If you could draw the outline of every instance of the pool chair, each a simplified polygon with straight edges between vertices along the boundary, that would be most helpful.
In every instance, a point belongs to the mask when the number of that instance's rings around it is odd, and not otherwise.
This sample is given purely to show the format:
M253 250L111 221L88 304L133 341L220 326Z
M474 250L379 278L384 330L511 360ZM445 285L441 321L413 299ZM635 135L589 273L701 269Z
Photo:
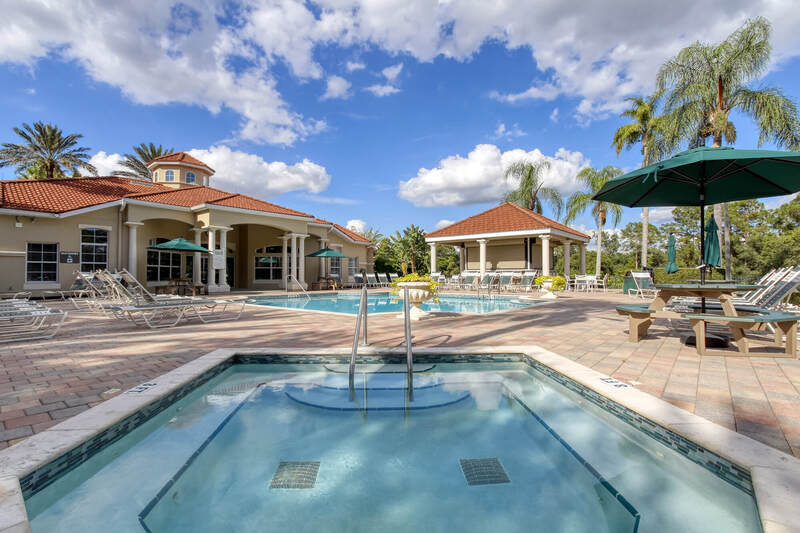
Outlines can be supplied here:
M461 280L459 288L463 290L470 290L474 285L477 278L477 275L470 273L466 273L461 276Z
M490 291L496 284L498 280L497 273L493 271L485 273L483 277L479 281L476 277L476 284L474 285L474 289L479 292L482 290Z
M376 274L374 273L368 273L366 274L367 278L367 286L370 287L381 287L382 283L378 280Z
M173 327L185 320L197 319L204 323L208 323L233 320L239 319L248 300L209 299L185 300L174 299L176 300L140 305L126 305L113 307L113 314L119 318L124 318L137 325L157 329Z
M83 277L77 275L68 289L59 289L42 291L44 298L51 296L58 296L61 300L66 301L71 298L84 298L92 295L92 290Z
M497 276L497 280L496 287L499 291L508 291L511 289L512 283L515 278L519 278L519 273L507 272L502 272Z
M0 300L0 343L48 339L56 335L68 315L65 311L47 308L39 303L18 299L12 301L17 303L9 304L9 300Z
M642 298L647 298L649 297L654 298L658 292L658 289L654 286L649 273L645 271L630 271L635 284L635 289L629 289L627 294L638 296Z
M609 274L607 273L602 277L604 278L599 279L595 278L595 288L599 289L602 288L603 292L607 292L607 285Z
M532 291L533 287L533 283L535 279L536 274L532 272L525 272L518 283L515 287L517 291L522 292L528 292Z
M397 280L399 276L398 274L394 273L388 273L387 276L388 276L390 281L393 282Z

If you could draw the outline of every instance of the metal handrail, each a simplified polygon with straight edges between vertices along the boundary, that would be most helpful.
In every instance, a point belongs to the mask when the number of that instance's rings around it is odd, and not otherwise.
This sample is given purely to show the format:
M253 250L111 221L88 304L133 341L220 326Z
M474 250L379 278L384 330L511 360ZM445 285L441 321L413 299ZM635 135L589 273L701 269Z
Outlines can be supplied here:
M356 324L349 366L349 379L351 396L354 396L354 376L356 360L361 330L362 318L364 326L364 345L368 345L367 328L367 314L368 304L367 306L368 298L367 287L365 284L362 288L356 321Z
M286 278L290 281L293 280L304 294L306 298L310 300L310 296L296 277L292 274L288 274ZM287 295L289 291L289 289L288 284L287 286Z
M413 355L411 331L409 293L409 289L406 285L404 288L404 301L403 305L404 309L405 329L405 336L408 384L407 389L409 401L413 401Z

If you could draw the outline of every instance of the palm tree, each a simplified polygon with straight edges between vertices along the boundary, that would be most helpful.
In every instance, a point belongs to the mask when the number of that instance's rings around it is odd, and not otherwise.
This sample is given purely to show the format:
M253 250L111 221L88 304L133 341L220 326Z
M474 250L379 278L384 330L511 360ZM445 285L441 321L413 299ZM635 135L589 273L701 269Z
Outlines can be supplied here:
M548 202L553 209L556 219L560 218L563 207L563 200L561 194L555 188L543 186L543 173L551 168L549 162L545 160L536 162L521 160L512 164L505 170L504 177L507 181L509 177L520 182L516 190L510 192L505 196L504 201L514 203L541 214L543 209L542 200Z
M391 249L396 261L400 264L404 275L407 273L407 266L410 265L412 274L417 271L417 265L422 263L424 257L426 245L425 242L425 232L419 227L412 224L403 230L402 234L398 231L390 237L391 243Z
M737 110L749 116L757 123L759 130L759 148L766 140L794 151L800 148L800 122L796 104L779 89L772 87L753 88L752 83L760 77L769 66L771 25L765 18L760 17L748 21L721 43L715 45L697 42L685 48L661 67L657 79L658 90L669 91L665 104L665 110L678 135L688 140L691 147L704 145L707 138L712 137L712 147L721 147L723 139L730 144L736 143L736 126L729 120L731 111ZM726 270L729 276L731 269L731 239L725 239ZM721 206L714 206L715 219L720 220ZM724 225L728 225L727 216Z
M370 227L362 236L372 242L372 244L376 245L385 237L377 228Z
M612 144L616 149L618 158L623 148L629 149L640 142L642 157L642 167L646 166L662 159L675 150L677 144L676 139L667 135L665 130L667 126L664 117L655 115L660 94L656 93L647 97L638 96L625 98L632 105L622 113L619 117L633 119L630 123L622 126L615 131ZM648 261L649 231L649 208L644 206L642 215L641 256L642 266L647 266Z
M156 147L152 141L149 145L145 143L133 147L134 154L124 154L124 159L120 164L128 170L119 170L112 173L113 175L147 180L153 179L150 171L146 165L155 158L173 153L175 149L169 148L164 148L160 145Z
M607 166L599 170L591 167L585 168L579 172L576 179L586 188L571 195L566 201L566 215L564 220L567 224L573 221L590 206L592 215L597 220L597 245L596 274L599 278L601 274L602 237L609 214L615 227L619 224L622 214L622 209L620 205L599 201L593 201L593 196L602 189L608 181L622 174L622 170L611 166Z
M23 123L21 128L16 127L12 130L24 140L24 144L3 143L0 153L0 167L12 165L16 167L16 172L46 179L51 179L64 176L66 171L76 172L80 169L84 169L96 175L96 168L88 162L90 158L87 147L76 147L78 141L83 136L79 134L70 134L64 135L61 129L54 125L36 121L33 126Z

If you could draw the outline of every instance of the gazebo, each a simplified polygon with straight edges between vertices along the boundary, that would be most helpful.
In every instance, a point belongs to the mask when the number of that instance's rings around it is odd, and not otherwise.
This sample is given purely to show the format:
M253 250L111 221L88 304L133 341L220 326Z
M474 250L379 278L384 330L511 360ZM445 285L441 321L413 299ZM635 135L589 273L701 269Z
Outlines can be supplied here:
M431 272L438 272L436 246L442 244L452 245L459 248L461 270L478 270L482 277L487 270L525 270L540 269L543 275L550 275L553 259L553 247L561 244L564 248L565 270L569 271L570 249L573 244L580 246L580 273L585 275L585 256L586 246L590 239L588 235L513 203L504 203L498 206L427 234L426 241L431 247Z

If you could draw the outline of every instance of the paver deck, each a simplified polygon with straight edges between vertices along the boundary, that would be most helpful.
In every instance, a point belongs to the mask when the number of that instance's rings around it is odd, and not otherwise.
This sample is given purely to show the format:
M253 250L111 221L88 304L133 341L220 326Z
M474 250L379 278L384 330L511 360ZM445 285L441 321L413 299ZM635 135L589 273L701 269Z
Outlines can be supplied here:
M627 318L617 315L613 306L632 299L615 293L570 295L548 305L486 315L441 314L412 324L414 344L429 346L500 345L538 345L621 380L687 410L800 458L800 361L785 358L698 356L692 346L684 346L666 321L657 320L642 343L627 342ZM58 336L53 340L0 345L0 449L43 430L98 403L118 392L153 378L219 347L330 347L351 345L355 317L248 305L240 321L209 324L189 323L173 328L155 331L136 327L130 323L75 310L65 303L53 302L49 305L70 310L70 315ZM370 343L379 346L400 346L403 342L402 321L393 314L369 316Z

